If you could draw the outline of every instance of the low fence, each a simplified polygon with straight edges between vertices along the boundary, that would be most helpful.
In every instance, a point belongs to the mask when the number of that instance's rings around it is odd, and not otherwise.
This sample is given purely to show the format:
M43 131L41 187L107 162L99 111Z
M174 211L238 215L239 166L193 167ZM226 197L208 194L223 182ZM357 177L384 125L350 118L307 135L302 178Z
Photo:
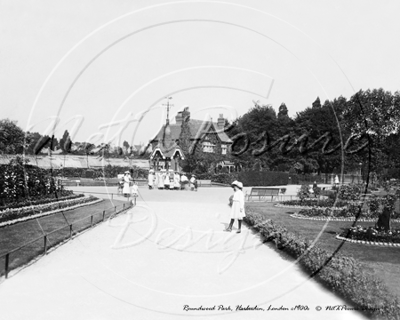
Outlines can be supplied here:
M46 233L43 231L43 235L35 238L12 250L5 253L0 256L0 276L4 275L6 279L8 278L10 271L19 267L26 265L34 259L42 255L46 255L50 248L57 246L61 243L69 240L83 231L93 227L107 219L109 219L131 207L130 205L124 203L120 206L114 206L102 211L87 216L56 229Z

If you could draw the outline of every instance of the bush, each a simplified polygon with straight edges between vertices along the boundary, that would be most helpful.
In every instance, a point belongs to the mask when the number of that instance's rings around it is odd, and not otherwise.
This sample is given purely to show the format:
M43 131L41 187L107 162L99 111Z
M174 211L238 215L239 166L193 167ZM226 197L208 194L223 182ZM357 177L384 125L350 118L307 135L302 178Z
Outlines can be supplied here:
M297 196L300 200L302 202L307 198L309 198L310 194L309 189L309 185L307 184L302 184L299 191L298 190Z
M361 191L360 187L357 185L352 184L350 185L343 185L339 187L338 194L338 198L342 200L359 200Z
M24 201L26 199L31 199L45 197L52 194L62 192L63 188L56 178L52 175L50 171L34 166L29 165L28 162L23 162L22 157L17 157L11 160L9 164L0 166L0 201L4 205L8 203Z
M198 174L197 177L198 180L210 180L214 182L225 184L229 184L230 185L233 181L238 180L237 173L216 173L218 174L212 173L201 173L203 174Z

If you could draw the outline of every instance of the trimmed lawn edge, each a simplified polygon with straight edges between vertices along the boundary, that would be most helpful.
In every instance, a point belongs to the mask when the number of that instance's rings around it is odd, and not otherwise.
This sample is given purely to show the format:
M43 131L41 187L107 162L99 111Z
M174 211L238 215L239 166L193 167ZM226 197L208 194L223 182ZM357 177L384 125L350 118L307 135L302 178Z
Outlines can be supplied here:
M347 221L354 222L352 221L363 222L375 222L378 220L374 219L363 219L365 218L356 219L352 217L353 218L347 218L327 217L315 217L305 216L301 214L297 213L293 213L295 214L291 214L290 217L298 219L311 220L315 220L324 221L328 220L333 222L336 221ZM400 222L400 220L398 219L391 219L391 221L396 222Z
M0 223L0 228L6 226L25 221L41 217L48 215L75 209L81 207L95 204L100 202L104 200L105 199L101 199L95 198L95 200L94 201L78 204L68 207L51 211L49 211L37 214L24 217Z
M369 241L361 240L350 239L345 237L340 237L342 236L338 235L334 238L341 241L346 241L352 243L364 244L369 245L381 246L400 247L400 243L382 242Z
M382 319L383 316L387 319L399 319L400 309L400 301L392 294L391 294L383 282L365 273L362 264L356 260L339 254L333 255L327 251L322 249L308 241L287 230L285 227L275 223L271 220L258 213L248 210L244 221L250 228L260 233L260 235L265 242L273 241L278 249L282 250L294 258L298 259L299 265L305 268L310 275L318 280L328 288L346 300L351 302L355 307L367 316L373 319Z

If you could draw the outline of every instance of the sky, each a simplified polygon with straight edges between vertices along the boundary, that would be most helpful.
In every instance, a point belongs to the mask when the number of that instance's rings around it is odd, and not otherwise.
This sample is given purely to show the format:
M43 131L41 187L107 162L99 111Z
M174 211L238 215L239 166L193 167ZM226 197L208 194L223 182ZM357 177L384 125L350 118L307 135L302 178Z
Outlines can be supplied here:
M0 88L1 118L14 119L23 130L45 134L55 134L59 139L67 128L74 141L99 143L106 142L121 145L125 139L130 144L148 143L165 123L167 99L171 105L170 118L172 123L177 112L188 106L193 119L217 119L220 114L232 121L247 112L257 100L261 104L270 104L277 110L283 101L292 117L309 106L319 96L322 102L343 96L348 98L359 90L381 88L393 92L399 90L400 78L400 46L398 41L400 1L298 1L240 0L206 1L124 0L0 0Z

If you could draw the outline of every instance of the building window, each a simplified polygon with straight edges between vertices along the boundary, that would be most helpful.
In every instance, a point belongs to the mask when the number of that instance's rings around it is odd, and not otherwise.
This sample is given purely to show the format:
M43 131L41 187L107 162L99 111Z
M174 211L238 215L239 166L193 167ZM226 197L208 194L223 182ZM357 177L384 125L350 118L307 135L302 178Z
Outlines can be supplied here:
M215 145L210 142L206 141L202 143L203 148L203 152L211 153L215 153L214 152Z
M226 153L227 155L227 145L221 145L221 153L225 155Z

